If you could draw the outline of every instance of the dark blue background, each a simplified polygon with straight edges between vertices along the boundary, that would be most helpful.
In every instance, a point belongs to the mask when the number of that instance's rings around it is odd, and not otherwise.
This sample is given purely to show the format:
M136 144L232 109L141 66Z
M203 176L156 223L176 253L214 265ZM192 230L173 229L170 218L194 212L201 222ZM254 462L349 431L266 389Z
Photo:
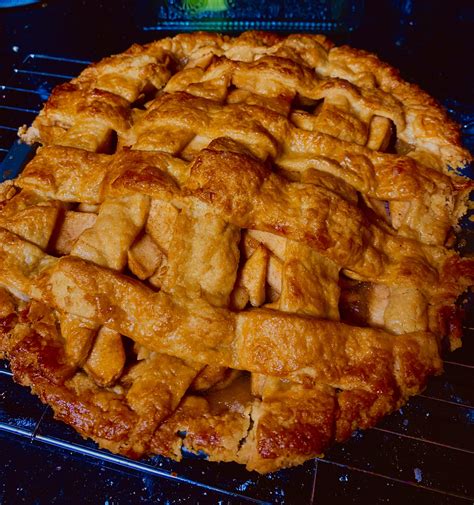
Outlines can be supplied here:
M335 448L330 455L335 464L308 462L301 471L286 473L294 492L287 494L286 503L345 503L370 505L379 503L456 504L471 503L458 495L464 495L463 485L473 490L469 477L474 462L471 455L449 451L449 446L461 447L473 445L473 409L467 409L466 419L458 422L456 430L450 432L450 425L459 414L455 402L472 405L472 389L461 368L452 366L448 381L441 379L433 382L428 393L447 400L441 409L427 398L415 399L407 412L398 413L382 425L388 436L393 432L439 440L441 445L428 447L414 442L408 445L405 439L391 448L389 444L380 445L383 431L370 431L353 439L344 447ZM454 111L466 124L465 133L474 128L474 63L474 2L470 0L431 1L425 0L366 0L362 24L353 33L329 34L336 43L346 43L375 52L383 59L400 69L406 79L416 82L439 100L451 105ZM240 503L240 500L168 479L157 478L143 473L77 455L14 435L0 434L0 504L98 503L110 505L132 503ZM22 8L0 9L0 84L11 75L13 65L19 63L31 52L93 60L125 49L133 42L144 42L160 37L161 33L143 32L137 24L148 16L153 20L150 2L125 0L105 1L78 0L68 1L54 0ZM427 468L440 462L446 466L433 472L439 477L435 483L421 482L426 486L454 490L452 495L438 494L403 482L413 481L413 467L417 465L417 454ZM21 398L28 398L32 419L43 411L38 401L30 398L24 389L14 386L10 405ZM440 420L428 434L424 420L435 408ZM192 468L202 469L202 481L206 480L206 472L219 472L218 466L196 462ZM298 480L305 473L312 473L317 464L318 486L311 490L312 482ZM466 364L473 364L472 343L458 357L470 352ZM377 472L393 475L391 482L379 477L370 464L375 464ZM351 471L351 464L368 472ZM386 454L380 453L381 447L391 450ZM53 430L68 430L51 424ZM283 502L284 497L275 496L275 501Z

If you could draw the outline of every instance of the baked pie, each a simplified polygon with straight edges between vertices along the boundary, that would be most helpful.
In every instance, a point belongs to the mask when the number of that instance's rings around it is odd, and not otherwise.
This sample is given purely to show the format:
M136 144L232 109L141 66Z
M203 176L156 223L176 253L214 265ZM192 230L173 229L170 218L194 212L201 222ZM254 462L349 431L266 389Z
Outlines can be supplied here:
M183 450L204 452L211 461L235 461L261 473L299 464L324 452L330 443L346 440L355 429L369 427L423 389L429 375L442 373L441 349L460 347L460 311L455 302L474 280L474 261L460 257L453 248L455 227L466 210L472 183L457 172L472 159L460 144L458 128L435 101L373 55L348 47L336 47L323 35L277 35L249 31L235 38L207 33L183 34L132 48L88 67L79 77L56 88L31 127L20 130L21 139L41 146L18 178L0 185L0 349L9 361L16 381L28 387L53 409L56 417L111 451L135 458L156 453L179 460Z

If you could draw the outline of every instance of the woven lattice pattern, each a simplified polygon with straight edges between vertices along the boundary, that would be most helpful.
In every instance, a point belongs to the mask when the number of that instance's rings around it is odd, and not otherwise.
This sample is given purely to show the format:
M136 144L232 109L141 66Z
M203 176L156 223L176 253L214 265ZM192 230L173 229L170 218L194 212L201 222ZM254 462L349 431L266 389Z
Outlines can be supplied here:
M250 31L235 39L211 34L187 34L132 48L89 67L77 79L56 88L32 126L21 131L23 140L42 144L19 178L0 185L0 349L10 361L15 378L52 406L57 416L107 449L134 457L156 453L179 459L182 447L204 452L213 460L236 461L262 473L294 465L321 454L330 443L346 439L355 429L369 427L422 390L429 375L441 372L440 348L460 346L460 320L454 301L473 282L474 264L452 250L453 230L465 209L472 184L455 172L471 160L460 144L457 127L431 98L369 53L332 45L324 36L294 35L284 38Z

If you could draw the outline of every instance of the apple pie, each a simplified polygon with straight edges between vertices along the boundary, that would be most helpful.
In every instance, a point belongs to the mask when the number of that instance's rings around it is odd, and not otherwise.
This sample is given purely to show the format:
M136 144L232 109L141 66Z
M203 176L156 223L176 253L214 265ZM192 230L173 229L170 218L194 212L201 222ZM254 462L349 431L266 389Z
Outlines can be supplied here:
M461 346L461 315L456 300L474 281L474 261L460 256L453 248L458 220L466 211L473 183L458 172L472 157L460 144L459 129L433 99L372 54L344 46L336 48L324 35L277 35L250 31L236 37L205 33L184 34L139 46L91 65L70 82L56 87L32 125L19 131L23 141L40 145L18 178L0 184L0 352L9 362L15 379L52 407L56 417L108 450L134 458L157 454L180 460L183 450L205 453L211 461L235 461L262 473L299 464L323 453L330 444L347 439L355 429L370 427L423 389L430 375L442 373L441 351Z

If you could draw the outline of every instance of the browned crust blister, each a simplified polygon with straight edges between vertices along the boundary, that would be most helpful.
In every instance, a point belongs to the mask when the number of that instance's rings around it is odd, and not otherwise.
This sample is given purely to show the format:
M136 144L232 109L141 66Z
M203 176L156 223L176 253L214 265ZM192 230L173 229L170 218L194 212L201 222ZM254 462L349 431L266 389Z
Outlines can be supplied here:
M453 229L464 212L472 184L456 172L472 159L460 143L459 129L434 100L373 55L347 47L336 47L323 36L247 32L236 38L205 33L185 34L132 48L88 67L78 78L56 88L31 127L21 130L23 140L42 144L17 180L0 185L0 353L9 360L16 381L27 386L54 410L56 417L111 451L137 458L154 453L181 460L183 450L205 453L212 461L235 461L261 473L299 464L323 453L332 442L346 440L355 429L369 427L423 389L429 376L442 372L440 349L447 343L453 348L460 346L459 315L454 302L473 281L474 265L449 248Z

